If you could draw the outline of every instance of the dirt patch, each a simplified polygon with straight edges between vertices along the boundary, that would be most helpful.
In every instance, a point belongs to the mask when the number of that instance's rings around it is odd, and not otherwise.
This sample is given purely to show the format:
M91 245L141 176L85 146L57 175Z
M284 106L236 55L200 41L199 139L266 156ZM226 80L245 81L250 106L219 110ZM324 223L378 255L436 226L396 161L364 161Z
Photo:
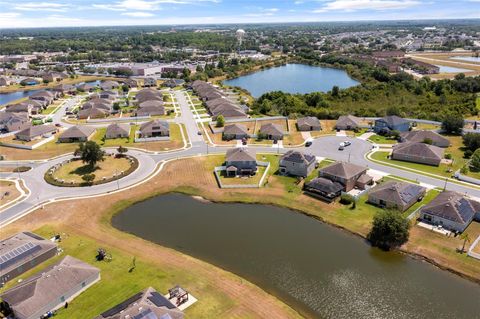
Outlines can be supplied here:
M20 197L21 195L20 191L16 188L16 186L14 182L1 180L0 183L0 206L10 203L14 201Z

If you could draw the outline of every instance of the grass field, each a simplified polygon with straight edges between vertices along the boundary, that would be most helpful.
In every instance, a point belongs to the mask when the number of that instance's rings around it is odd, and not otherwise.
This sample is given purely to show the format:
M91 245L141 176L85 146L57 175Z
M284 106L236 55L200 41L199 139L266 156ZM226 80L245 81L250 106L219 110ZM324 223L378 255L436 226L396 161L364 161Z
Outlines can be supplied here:
M373 135L368 138L369 141L379 144L396 144L397 142L398 141L394 139L389 137L378 135Z
M87 174L94 174L95 176L94 182L96 181L100 181L104 178L111 178L115 174L127 171L132 166L127 158L116 158L112 156L105 156L105 160L101 162L98 162L94 170L80 160L75 160L63 165L53 173L53 177L54 177L67 183L71 182L76 183L83 183L82 177Z
M14 201L18 198L19 198L21 194L19 190L16 188L15 183L10 181L4 180L0 180L0 206L10 203Z

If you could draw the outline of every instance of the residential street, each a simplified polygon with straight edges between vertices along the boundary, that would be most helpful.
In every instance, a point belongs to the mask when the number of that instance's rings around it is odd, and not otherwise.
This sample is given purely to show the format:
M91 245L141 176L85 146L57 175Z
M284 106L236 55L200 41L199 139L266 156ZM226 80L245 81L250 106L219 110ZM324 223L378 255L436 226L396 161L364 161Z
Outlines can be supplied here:
M44 175L47 170L54 165L72 157L72 155L65 155L51 160L33 161L26 165L32 166L32 170L22 173L14 173L4 172L0 173L0 178L13 178L21 177L30 191L30 195L24 200L0 212L0 226L10 223L45 203L55 200L70 198L75 198L102 194L126 188L146 181L161 163L178 158L216 153L221 154L226 152L227 147L207 147L202 135L198 135L199 129L190 108L189 103L183 91L173 91L180 109L181 114L174 122L185 124L186 129L191 146L177 151L152 153L138 150L130 150L129 154L136 157L140 164L137 170L131 174L117 181L89 187L77 187L73 188L53 186L45 182ZM366 158L366 154L372 149L373 145L363 139L334 136L326 136L314 140L312 145L308 148L302 147L296 148L319 157L329 158L340 161L347 161L408 179L443 188L445 184L445 180L435 178L371 162ZM466 185L449 182L446 188L480 198L480 189ZM254 149L259 153L283 153L292 148L276 148L261 146L247 146ZM65 108L77 103L73 100L65 103L54 117L54 122L59 122L64 115ZM342 151L338 151L338 144L348 138L353 143ZM0 167L10 167L18 165L18 162L6 161L0 161Z

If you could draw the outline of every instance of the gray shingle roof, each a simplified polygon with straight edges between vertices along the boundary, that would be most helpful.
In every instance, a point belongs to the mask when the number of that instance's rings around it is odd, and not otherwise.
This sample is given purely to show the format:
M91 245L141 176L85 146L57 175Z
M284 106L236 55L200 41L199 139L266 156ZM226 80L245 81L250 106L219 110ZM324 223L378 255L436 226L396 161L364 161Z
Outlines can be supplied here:
M129 135L130 131L130 125L126 124L113 123L109 125L108 124L106 131L106 135L109 136L119 135L120 134L125 135Z
M332 164L321 169L320 172L346 179L349 179L367 170L367 168L365 167L349 163L343 162L337 162L333 164Z
M297 119L297 124L299 127L302 126L306 125L307 126L320 126L320 122L318 118L314 117L305 117Z
M260 129L260 133L270 135L282 135L284 134L284 130L283 129L280 125L273 123L267 123L262 125Z
M224 134L248 134L247 127L246 129L245 125L239 124L232 124L230 125L226 125L224 128Z
M60 136L59 138L88 138L94 131L95 133L95 128L88 126L72 126L64 131Z
M344 127L342 126L358 127L361 123L361 119L355 116L351 115L344 115L339 117L336 123L337 127L338 126Z
M414 142L405 142L407 143L402 143L394 145L392 153L395 154L399 154L411 157L418 157L422 158L431 159L441 160L444 155L444 149L436 146L430 145L424 143Z
M16 135L34 137L49 133L54 132L57 130L55 126L51 125L35 125L27 128L18 132Z
M255 152L247 148L239 147L240 148L236 148L228 149L226 153L226 161L229 162L250 161L256 161L256 157Z
M381 119L386 122L389 127L391 127L402 124L409 123L409 121L400 117L396 116L397 115L394 115L390 116L386 116Z
M471 221L476 213L480 212L480 203L466 197L459 193L451 191L445 191L441 193L428 204L421 208L421 213L426 213L459 223L464 224Z
M153 127L160 127L160 131L163 131L168 132L169 130L169 124L167 121L158 119L156 119L142 124L139 129L140 131L141 132L145 134L153 131ZM158 129L155 130L158 131Z
M402 139L408 142L423 142L427 139L433 140L432 141L434 146L435 145L441 147L447 147L450 145L450 141L448 139L433 131L427 130L411 130L413 131L403 132L400 135Z
M309 164L315 161L315 156L309 154L305 154L299 151L290 150L284 154L281 158L281 161L287 161L291 162Z
M395 181L388 181L376 187L370 191L369 195L381 200L388 202L393 202L400 206L410 203L412 199L417 198L427 190L423 187L415 184L405 182Z
M344 187L343 185L337 182L334 182L326 178L320 177L316 178L305 184L307 185L305 186L327 193L336 193L341 191L345 188Z

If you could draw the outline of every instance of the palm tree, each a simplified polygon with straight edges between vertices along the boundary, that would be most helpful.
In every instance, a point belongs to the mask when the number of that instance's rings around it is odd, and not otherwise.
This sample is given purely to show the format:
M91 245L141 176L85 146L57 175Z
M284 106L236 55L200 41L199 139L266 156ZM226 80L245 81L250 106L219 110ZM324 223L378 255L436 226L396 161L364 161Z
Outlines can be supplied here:
M461 252L465 252L465 249L466 243L471 241L470 237L468 233L462 233L460 236L460 238L464 240Z

